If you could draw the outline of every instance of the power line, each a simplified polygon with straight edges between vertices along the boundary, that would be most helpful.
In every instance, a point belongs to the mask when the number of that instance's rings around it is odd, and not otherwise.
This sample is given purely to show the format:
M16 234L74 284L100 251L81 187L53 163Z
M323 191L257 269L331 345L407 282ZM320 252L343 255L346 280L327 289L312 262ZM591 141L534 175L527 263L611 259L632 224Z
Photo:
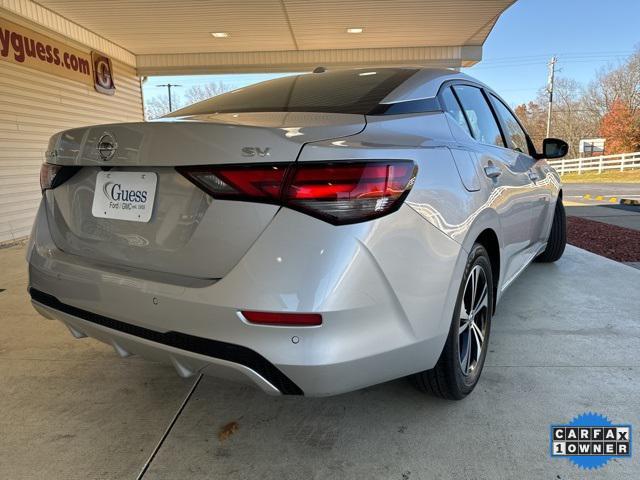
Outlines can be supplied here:
M605 57L611 58L631 55L635 51L604 51L596 52L590 51L592 52L561 52L554 55L564 58L576 58ZM550 54L529 55L522 55L511 57L497 57L484 59L482 63L498 63L528 60L537 59L544 59L548 58Z
M473 67L474 70L482 70L499 69L514 68L526 66L530 66L541 65L547 62L543 60L539 60L537 61L524 62L518 63L514 63L495 65L487 65L481 64L476 67ZM604 62L611 59L611 57L605 58L597 58L587 59L567 60L563 57L561 62L565 64L584 63ZM622 56L619 58L627 58Z
M508 57L496 58L483 60L479 65L472 67L476 70L485 69L508 68L539 65L546 62L546 56L538 55L530 55L532 56ZM634 52L589 52L587 53L577 53L558 55L555 56L562 58L562 63L585 63L600 62L615 59L626 58Z

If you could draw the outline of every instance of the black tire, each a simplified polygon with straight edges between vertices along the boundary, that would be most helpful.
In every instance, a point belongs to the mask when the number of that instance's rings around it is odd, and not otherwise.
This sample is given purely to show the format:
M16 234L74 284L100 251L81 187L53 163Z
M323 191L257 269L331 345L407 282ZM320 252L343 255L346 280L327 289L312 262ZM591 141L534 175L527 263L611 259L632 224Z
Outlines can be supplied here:
M556 203L552 225L547 245L545 250L541 254L536 257L535 261L538 262L547 263L554 262L561 258L564 252L566 245L567 234L566 233L566 213L561 198L559 197Z
M490 260L486 250L481 244L475 244L469 255L459 290L449 333L443 350L438 361L433 369L414 374L410 377L415 386L422 391L443 398L453 400L460 400L467 396L475 387L480 377L488 348L490 330L494 301L493 281ZM479 357L473 370L465 374L462 364L463 360L460 354L461 350L467 350L470 357L472 353L472 347L478 344L473 343L472 328L468 327L469 340L466 349L462 343L464 333L462 329L463 322L468 321L461 318L462 309L469 310L462 304L469 305L471 296L465 292L471 273L483 270L486 279L487 295L486 305L483 309L484 320L483 341L481 345ZM480 321L480 311L477 317Z

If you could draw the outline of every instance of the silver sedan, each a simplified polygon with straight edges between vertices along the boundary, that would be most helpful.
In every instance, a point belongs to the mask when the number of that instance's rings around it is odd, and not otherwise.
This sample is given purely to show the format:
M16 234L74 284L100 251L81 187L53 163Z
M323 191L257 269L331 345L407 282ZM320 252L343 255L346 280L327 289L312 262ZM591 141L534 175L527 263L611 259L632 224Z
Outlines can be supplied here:
M29 245L30 293L34 307L44 316L62 321L75 337L92 337L110 344L121 357L135 354L170 363L184 378L199 373L252 382L269 394L333 395L409 375L419 388L449 399L463 399L477 384L487 355L492 316L505 290L531 261L556 261L565 247L565 220L559 176L544 160L565 155L568 147L562 140L546 139L539 153L517 119L497 93L468 76L452 70L408 68L377 68L329 71L280 78L221 95L182 109L155 122L102 125L64 131L51 138L41 176L43 196Z

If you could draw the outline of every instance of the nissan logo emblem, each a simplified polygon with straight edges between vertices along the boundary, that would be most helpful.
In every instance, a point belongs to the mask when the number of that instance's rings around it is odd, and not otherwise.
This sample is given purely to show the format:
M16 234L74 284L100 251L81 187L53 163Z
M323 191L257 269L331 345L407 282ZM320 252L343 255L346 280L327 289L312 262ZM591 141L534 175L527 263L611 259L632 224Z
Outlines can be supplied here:
M104 133L99 139L97 144L97 148L100 158L104 161L108 161L115 155L118 145L113 135L109 133Z

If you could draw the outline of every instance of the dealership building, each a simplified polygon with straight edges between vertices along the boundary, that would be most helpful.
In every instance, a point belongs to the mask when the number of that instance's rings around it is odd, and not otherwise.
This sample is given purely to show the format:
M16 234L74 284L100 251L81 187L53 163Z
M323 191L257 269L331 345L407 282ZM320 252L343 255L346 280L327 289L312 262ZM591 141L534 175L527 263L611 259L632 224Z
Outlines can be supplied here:
M61 130L93 124L144 121L142 82L146 76L230 73L309 71L318 66L329 68L388 65L415 65L459 68L473 65L482 59L482 45L502 12L512 4L513 0L405 0L401 1L331 0L304 1L292 0L178 2L165 0L111 1L81 0L0 0L0 244L12 243L28 236L41 195L38 180L40 165L45 158L49 136Z

